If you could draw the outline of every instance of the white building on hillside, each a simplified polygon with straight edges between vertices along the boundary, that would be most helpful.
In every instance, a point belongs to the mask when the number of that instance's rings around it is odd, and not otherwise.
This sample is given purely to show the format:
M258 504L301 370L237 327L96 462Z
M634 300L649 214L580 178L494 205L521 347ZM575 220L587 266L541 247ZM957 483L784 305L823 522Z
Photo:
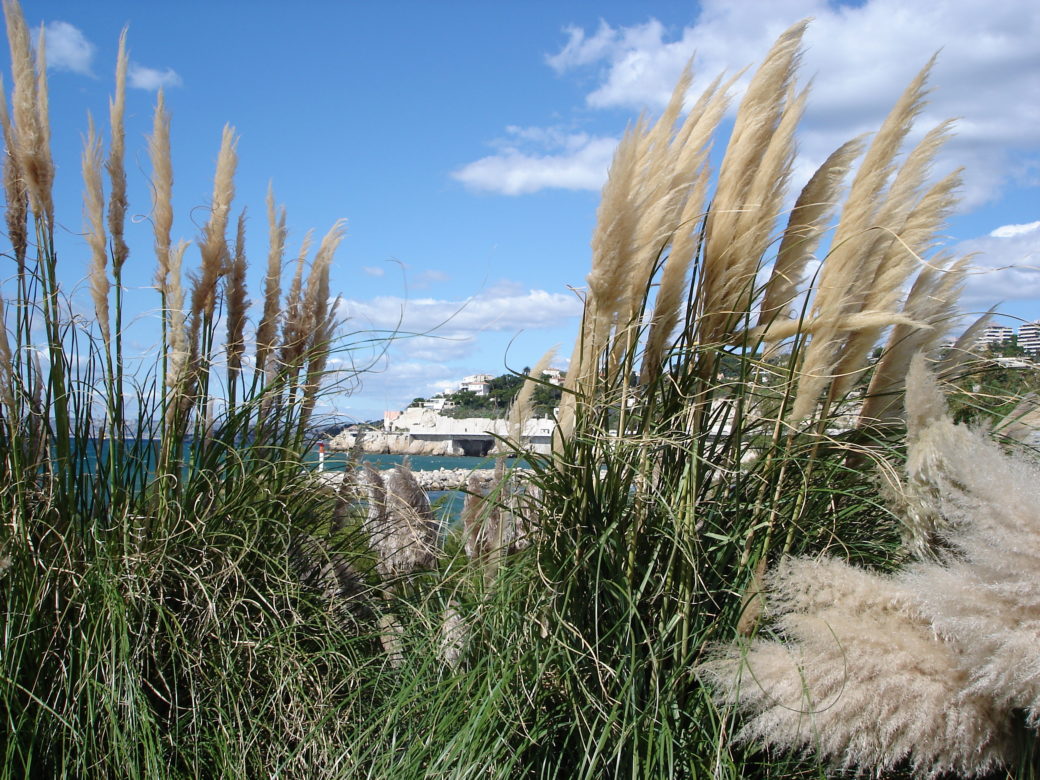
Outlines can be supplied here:
M1011 327L999 325L989 325L983 332L979 340L979 346L995 346L1010 343L1014 336L1014 331Z
M1040 320L1024 324L1019 328L1018 339L1018 346L1030 354L1035 356L1040 355Z
M543 375L548 382L554 385L561 386L564 384L565 378L564 372L560 369L556 368L546 368Z
M460 384L460 390L464 391L468 390L479 396L486 396L490 394L490 382L494 377L488 374L476 374L464 378Z

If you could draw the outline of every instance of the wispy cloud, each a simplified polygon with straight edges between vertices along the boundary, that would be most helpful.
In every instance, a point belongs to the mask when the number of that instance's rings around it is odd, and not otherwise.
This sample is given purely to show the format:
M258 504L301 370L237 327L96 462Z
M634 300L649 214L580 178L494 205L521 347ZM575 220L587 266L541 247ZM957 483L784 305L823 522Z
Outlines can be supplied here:
M1022 224L1011 224L998 227L989 233L989 236L995 238L1012 238L1017 236L1035 233L1040 229L1040 221L1034 221L1034 222Z
M143 66L135 62L131 62L128 67L128 82L130 87L152 91L156 91L161 88L181 86L183 82L180 76L171 67L161 70Z
M340 314L370 329L421 334L431 333L436 337L448 338L488 331L496 332L555 327L581 314L581 304L574 295L536 290L516 290L507 285L466 299L406 298L395 296L382 296L367 300L344 300L340 302Z
M530 194L546 188L555 188L573 190L597 190L602 186L617 142L617 138L592 136L585 133L566 133L556 128L523 128L512 126L507 128L507 138L493 142L500 149L497 153L472 162L453 172L452 177L474 190L510 195Z
M385 271L382 267L374 266L365 266L361 268L362 272L369 276L376 277L382 277L385 275Z
M966 304L987 307L995 301L1006 301L1040 299L1040 221L1023 224L1011 224L998 227L985 236L964 241L953 247L953 251L958 254L976 253L973 269L967 283L964 298Z
M93 77L92 63L96 48L79 29L65 21L53 21L43 25L45 41L47 68L51 70L66 71ZM41 27L37 26L31 33L34 44L38 39Z
M695 68L694 95L720 72L736 73L758 61L781 30L799 18L814 17L805 38L804 74L814 77L801 148L808 161L820 161L843 141L876 127L902 88L933 52L941 49L931 82L936 86L920 124L921 131L947 117L961 117L947 158L966 165L965 204L970 207L996 198L1027 159L1037 157L1040 135L1036 106L1040 104L1040 51L1035 44L1040 32L1040 6L1029 0L1013 0L991 5L981 14L977 0L952 0L939 4L907 4L898 0L870 0L854 6L816 0L750 0L740 3L706 0L695 23L673 33L655 18L633 26L613 26L603 21L593 33L579 27L566 28L567 42L546 59L558 74L592 70L594 85L584 98L589 108L661 109L683 67L693 56ZM737 84L737 95L747 85Z
M902 89L935 51L940 53L931 81L935 88L916 131L918 137L943 118L961 117L945 160L966 167L963 201L966 209L996 199L1011 185L1021 186L1019 172L1035 165L1040 153L1040 80L1035 77L1040 68L1040 6L1031 0L1007 0L980 11L978 0L950 0L940 4L906 3L902 0L869 0L856 4L809 0L704 0L693 24L675 30L654 18L628 26L601 21L597 28L566 27L563 46L546 57L546 64L561 76L589 83L583 107L572 115L582 122L594 121L601 110L656 111L663 108L684 65L693 58L695 78L690 96L696 96L718 73L736 74L759 62L779 33L800 18L813 17L805 38L803 74L814 81L800 139L799 171L807 175L845 140L876 129ZM573 148L553 150L547 139L535 140L537 128L527 128L523 134L507 131L513 144L458 169L453 176L473 189L512 195L548 188L595 189L602 183L613 139L586 137ZM749 69L733 88L739 99L751 74Z

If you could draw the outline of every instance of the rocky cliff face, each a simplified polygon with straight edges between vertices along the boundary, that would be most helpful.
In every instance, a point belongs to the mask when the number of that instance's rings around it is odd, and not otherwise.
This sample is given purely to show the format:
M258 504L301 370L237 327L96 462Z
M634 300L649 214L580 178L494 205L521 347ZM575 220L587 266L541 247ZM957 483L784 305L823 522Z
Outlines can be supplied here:
M452 441L425 441L416 439L405 433L374 431L367 431L362 438L362 451L371 454L425 455L453 455ZM353 433L344 431L331 439L327 445L331 451L349 451L354 447L356 439Z

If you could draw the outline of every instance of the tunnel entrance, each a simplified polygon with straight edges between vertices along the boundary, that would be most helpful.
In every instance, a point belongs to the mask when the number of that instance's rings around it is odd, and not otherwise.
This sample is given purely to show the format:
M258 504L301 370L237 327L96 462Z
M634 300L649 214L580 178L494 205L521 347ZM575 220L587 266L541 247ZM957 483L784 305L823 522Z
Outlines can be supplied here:
M478 457L486 457L490 452L494 444L494 440L466 439L456 439L455 444L463 456Z

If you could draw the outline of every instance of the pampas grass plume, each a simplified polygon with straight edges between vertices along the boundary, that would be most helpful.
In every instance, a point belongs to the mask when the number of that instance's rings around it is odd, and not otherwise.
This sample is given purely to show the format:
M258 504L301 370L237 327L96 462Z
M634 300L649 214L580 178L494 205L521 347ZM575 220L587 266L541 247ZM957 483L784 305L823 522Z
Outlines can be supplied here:
M5 219L10 242L20 274L24 271L25 257L28 243L27 220L28 197L23 175L20 170L16 153L17 142L15 129L12 124L8 110L6 91L0 77L0 125L3 131L4 148L3 159L3 183L6 204Z
M117 277L129 253L129 249L124 239L124 227L127 208L126 175L124 166L125 144L125 132L124 123L126 79L128 64L128 54L126 50L127 29L124 28L119 39L116 74L116 85L114 98L110 100L110 120L111 136L110 151L106 166L111 184L109 203L108 222L112 245L112 264Z
M1036 499L1040 470L1035 460L1009 455L981 432L955 425L938 405L943 402L935 380L918 357L907 380L908 406L912 406L911 419L922 428L911 443L910 466L936 484L940 510L950 525L945 539L958 555L944 564L921 564L910 573L909 580L922 611L940 633L961 647L963 665L971 674L970 692L991 696L1000 706L1024 709L1034 729L1040 722L1040 651L1036 648L1040 623L1040 507Z
M106 346L110 345L111 335L109 308L110 283L106 272L108 257L104 218L104 197L101 173L101 142L96 133L92 119L88 115L88 131L82 156L82 171L84 182L84 205L89 226L86 235L87 242L91 252L89 275L90 287L99 328Z
M14 153L18 160L18 167L24 179L32 210L38 218L45 220L48 228L53 228L53 204L51 190L54 174L54 169L49 147L49 123L47 115L46 70L35 65L32 56L28 29L17 0L4 0L3 6L11 55L13 122L16 129ZM38 57L45 59L45 47L41 28L41 40L38 46ZM39 92L41 85L44 91L41 104Z
M1010 719L983 696L965 693L969 674L960 666L956 648L935 637L926 621L915 615L911 594L892 578L865 572L833 559L789 559L769 579L769 611L780 616L777 624L784 641L756 640L746 650L734 645L700 669L701 677L713 687L718 703L749 715L736 738L787 751L812 751L837 767L867 769L876 772L893 769L907 762L917 776L934 777L948 772L965 777L982 775L1008 760L1011 754Z
M163 90L159 89L153 117L153 129L148 141L149 156L152 167L152 220L155 252L157 261L156 283L161 293L165 296L169 285L171 241L171 233L173 222L172 200L173 174L171 155L170 128L170 116L166 109Z

